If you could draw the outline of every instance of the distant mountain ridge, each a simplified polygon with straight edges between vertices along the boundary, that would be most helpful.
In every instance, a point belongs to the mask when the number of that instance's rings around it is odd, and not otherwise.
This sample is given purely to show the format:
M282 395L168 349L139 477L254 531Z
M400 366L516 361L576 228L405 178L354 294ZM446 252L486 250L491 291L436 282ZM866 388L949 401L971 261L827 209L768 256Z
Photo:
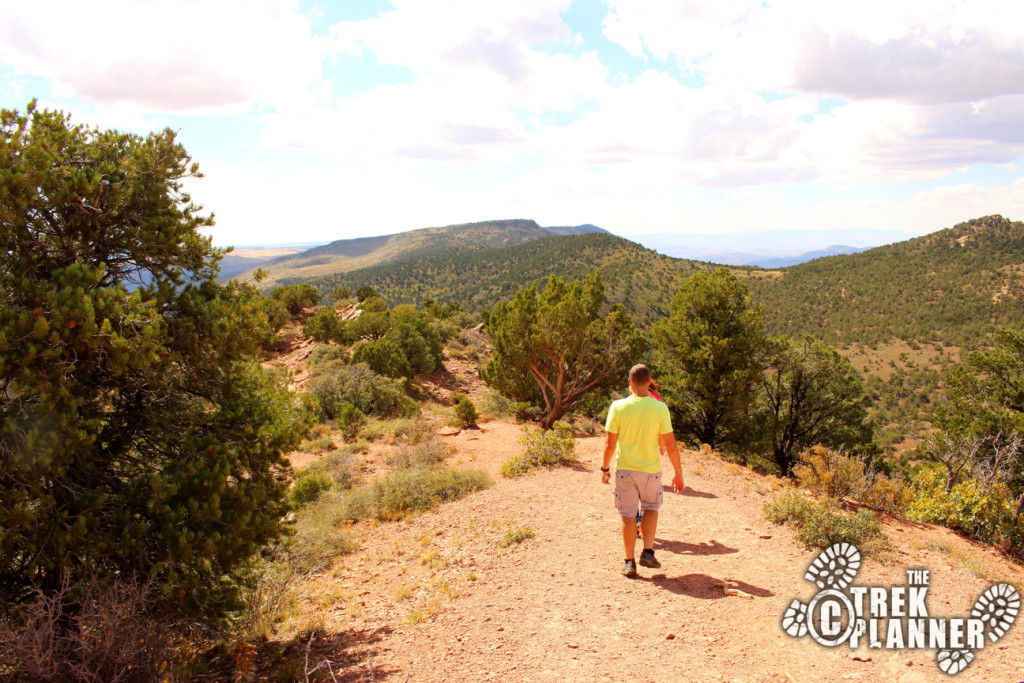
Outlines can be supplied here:
M623 304L639 323L646 324L667 314L670 299L684 279L698 270L715 266L666 256L605 231L576 234L551 235L512 246L429 254L392 261L353 271L339 272L310 279L286 278L280 284L309 283L325 296L342 284L353 289L365 284L372 287L391 304L408 303L418 304L426 299L458 304L469 310L489 308L502 299L512 297L520 287L536 282L542 286L552 274L567 280L581 279L600 267L608 301Z
M827 255L833 255L829 250L839 243L850 250L863 250L912 238L915 234L903 231L872 229L815 230L780 229L764 231L746 231L715 234L693 233L654 233L635 235L629 238L666 255L730 265L754 265L762 267L784 267Z
M272 259L259 266L270 273L261 287L269 288L287 281L317 277L369 267L402 259L416 258L428 255L514 246L529 241L555 235L573 235L608 232L591 224L545 228L529 219L505 219L418 229L389 235L338 240L299 253Z
M828 256L778 270L734 265L730 269L748 284L755 301L765 305L765 322L771 332L793 336L809 333L832 344L869 343L900 338L964 345L978 342L1000 326L1024 327L1024 223L990 215L918 238L852 254ZM600 268L610 303L622 303L642 326L666 314L679 285L694 272L719 267L714 264L670 257L609 233L546 236L506 247L486 247L430 253L379 263L370 267L311 278L286 278L282 284L309 282L325 295L337 286L371 285L390 303L418 303L427 298L461 305L470 310L489 308L531 282L543 283L551 275L576 280Z
M742 265L752 265L764 268L782 268L796 265L820 258L864 252L874 247L854 247L846 245L830 245L823 249L806 252L795 256L768 258L756 258L744 261Z

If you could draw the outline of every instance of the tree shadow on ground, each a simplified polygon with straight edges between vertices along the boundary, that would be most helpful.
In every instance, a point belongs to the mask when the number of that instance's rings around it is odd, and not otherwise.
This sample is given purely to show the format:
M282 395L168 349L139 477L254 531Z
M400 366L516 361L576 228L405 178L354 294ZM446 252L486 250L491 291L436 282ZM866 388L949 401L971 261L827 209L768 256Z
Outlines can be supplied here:
M771 597L775 594L765 589L734 579L719 579L703 574L690 574L678 577L668 577L664 574L658 574L647 579L656 586L676 594L702 599L721 599L729 596L729 591L738 591L753 597Z
M709 492L697 491L687 485L680 495L691 497L710 499L717 499L717 496ZM670 493L674 491L670 485L663 485L663 491Z
M739 552L737 548L732 548L714 540L711 540L705 543L688 543L683 541L655 539L655 549L682 555L710 555L731 554Z
M354 629L333 633L316 632L303 634L287 641L268 641L259 645L256 657L256 677L271 680L295 680L353 682L368 680L385 680L392 676L403 674L400 670L379 667L374 661L380 654L379 644L385 636L393 632L390 627ZM245 673L236 670L236 675Z

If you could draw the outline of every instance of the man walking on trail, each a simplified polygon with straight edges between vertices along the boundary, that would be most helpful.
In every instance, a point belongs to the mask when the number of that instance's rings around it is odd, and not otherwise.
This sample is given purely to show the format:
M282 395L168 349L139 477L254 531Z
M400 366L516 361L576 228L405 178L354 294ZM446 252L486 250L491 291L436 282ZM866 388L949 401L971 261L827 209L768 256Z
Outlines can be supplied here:
M607 437L602 468L602 483L608 484L611 477L610 467L613 455L616 459L615 484L615 505L622 519L622 532L626 559L622 573L628 577L636 577L635 545L637 534L636 518L639 508L644 511L640 530L644 548L639 561L642 567L660 568L653 549L659 510L663 497L661 481L661 462L659 445L663 446L675 471L671 486L677 494L682 493L684 485L679 455L672 430L667 406L649 395L650 370L643 364L632 367L629 374L630 397L612 402L605 426Z

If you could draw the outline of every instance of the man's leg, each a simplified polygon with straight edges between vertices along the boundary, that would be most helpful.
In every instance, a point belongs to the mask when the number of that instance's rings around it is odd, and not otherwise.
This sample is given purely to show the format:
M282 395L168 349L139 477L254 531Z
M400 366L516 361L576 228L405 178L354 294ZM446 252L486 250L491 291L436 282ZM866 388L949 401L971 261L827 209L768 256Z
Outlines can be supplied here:
M658 519L658 511L652 510L645 510L643 514L641 526L641 531L644 549L649 550L653 549Z
M622 516L622 533L625 551L625 557L628 561L634 559L635 551L635 544L637 536L637 529L635 519L633 516L628 517ZM647 514L643 515L646 519Z

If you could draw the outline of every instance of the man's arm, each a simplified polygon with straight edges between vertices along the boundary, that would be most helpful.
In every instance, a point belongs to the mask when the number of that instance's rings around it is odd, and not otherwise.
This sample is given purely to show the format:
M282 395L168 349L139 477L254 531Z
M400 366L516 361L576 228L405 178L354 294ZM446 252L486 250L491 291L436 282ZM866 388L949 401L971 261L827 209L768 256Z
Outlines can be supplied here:
M611 461L614 456L617 444L618 434L609 432L606 438L606 444L603 455L602 474L602 483L608 484L610 480L610 472L605 470L609 470Z
M673 432L659 435L659 440L661 445L667 453L675 472L672 482L673 489L677 494L681 494L685 487L681 466L680 456L677 447Z

